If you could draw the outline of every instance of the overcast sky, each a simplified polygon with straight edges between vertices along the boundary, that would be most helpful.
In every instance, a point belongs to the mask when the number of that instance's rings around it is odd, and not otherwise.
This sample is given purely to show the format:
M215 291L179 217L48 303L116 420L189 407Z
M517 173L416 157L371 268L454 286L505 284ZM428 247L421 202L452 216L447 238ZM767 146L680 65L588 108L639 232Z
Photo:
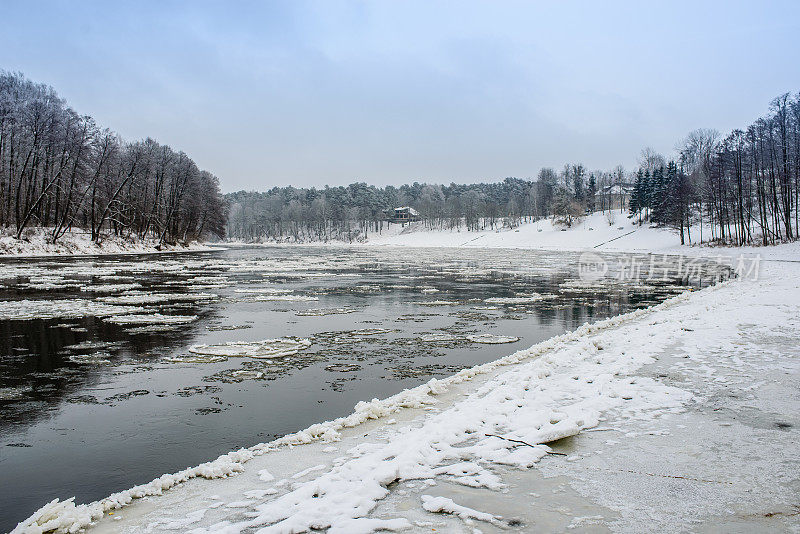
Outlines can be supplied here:
M225 191L283 186L338 185L360 180L379 185L419 181L450 183L533 177L540 167L579 161L591 169L633 166L644 145L669 154L678 140L692 129L709 126L724 132L747 125L766 112L770 100L780 93L800 90L800 2L741 2L599 2L334 2L169 2L3 1L0 37L0 66L54 86L78 112L89 114L130 141L147 135L188 153L201 167L218 175Z

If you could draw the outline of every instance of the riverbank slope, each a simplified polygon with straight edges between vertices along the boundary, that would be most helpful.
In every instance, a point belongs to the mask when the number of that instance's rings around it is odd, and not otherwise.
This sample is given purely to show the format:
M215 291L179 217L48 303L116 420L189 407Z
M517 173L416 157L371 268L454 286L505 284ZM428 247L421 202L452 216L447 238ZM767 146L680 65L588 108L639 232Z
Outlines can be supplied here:
M89 233L81 231L72 231L65 234L53 244L49 229L38 228L26 231L23 238L19 240L10 235L0 234L0 259L6 258L83 255L138 254L170 252L213 250L210 246L196 242L181 244L159 246L158 240L154 239L125 238L114 236L104 237L99 244L93 241Z

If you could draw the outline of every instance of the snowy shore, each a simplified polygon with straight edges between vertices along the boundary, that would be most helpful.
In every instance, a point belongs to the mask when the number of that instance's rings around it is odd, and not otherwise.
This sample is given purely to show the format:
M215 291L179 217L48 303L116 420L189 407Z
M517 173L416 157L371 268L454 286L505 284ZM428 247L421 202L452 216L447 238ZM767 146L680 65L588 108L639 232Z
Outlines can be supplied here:
M158 248L158 241L154 239L134 239L111 236L103 239L99 245L93 241L88 233L80 231L67 232L54 245L46 228L27 231L23 239L19 240L12 236L0 234L0 258L88 255L135 254L170 252L182 252L215 250L207 245L196 242L179 245L166 245Z
M588 325L497 361L383 399L358 404L353 414L268 443L233 452L207 464L176 473L88 505L53 501L13 532L67 531L92 525L91 532L156 532L170 530L201 532L299 532L330 526L329 532L368 532L390 530L463 532L513 530L587 530L644 531L800 529L795 502L800 438L797 401L800 336L800 248L795 244L765 249L726 251L763 254L758 276L748 276L697 292L681 295L658 306Z
M628 252L679 253L691 249L702 249L705 255L711 255L715 247L697 246L700 238L700 227L696 224L691 230L691 244L680 245L680 236L671 229L652 227L647 224L639 225L628 219L627 214L616 211L610 214L598 212L586 216L568 228L556 224L550 219L522 223L519 227L479 231L426 229L421 222L406 224L392 223L380 233L370 232L365 240L351 242L339 241L299 243L306 246L402 247L489 248L529 249L571 251L594 250L600 252ZM226 245L251 247L283 245L293 247L296 243L283 243L267 242L262 244L230 241ZM703 239L707 241L711 232L706 226L703 230Z

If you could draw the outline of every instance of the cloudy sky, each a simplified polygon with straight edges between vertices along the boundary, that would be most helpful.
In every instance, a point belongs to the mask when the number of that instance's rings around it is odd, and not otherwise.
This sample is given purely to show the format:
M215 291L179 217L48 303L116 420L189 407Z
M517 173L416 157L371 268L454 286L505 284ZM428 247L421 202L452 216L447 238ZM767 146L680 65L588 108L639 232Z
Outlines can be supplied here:
M540 167L580 161L592 169L634 165L644 145L669 154L679 139L692 129L711 126L723 132L745 126L766 112L770 99L781 93L800 90L800 1L704 2L434 2L430 1L318 2L147 2L57 2L4 0L0 38L0 66L54 86L78 112L89 114L130 140L148 136L188 153L200 166L220 176L225 191L283 186L336 185L359 181L380 185L413 181L468 182L535 176Z

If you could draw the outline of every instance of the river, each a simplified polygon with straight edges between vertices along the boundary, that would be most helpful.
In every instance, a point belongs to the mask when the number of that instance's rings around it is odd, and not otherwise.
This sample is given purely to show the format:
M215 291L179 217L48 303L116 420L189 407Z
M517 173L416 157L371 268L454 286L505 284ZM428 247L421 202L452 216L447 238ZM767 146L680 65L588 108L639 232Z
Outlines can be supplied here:
M7 531L50 499L74 497L83 503L204 461L236 448L270 440L321 421L348 414L359 400L382 398L425 381L501 357L586 323L654 304L678 293L729 277L728 268L710 262L688 269L678 257L612 254L593 257L604 267L586 274L579 253L511 250L313 247L252 247L180 254L1 260L0 265L0 531Z

